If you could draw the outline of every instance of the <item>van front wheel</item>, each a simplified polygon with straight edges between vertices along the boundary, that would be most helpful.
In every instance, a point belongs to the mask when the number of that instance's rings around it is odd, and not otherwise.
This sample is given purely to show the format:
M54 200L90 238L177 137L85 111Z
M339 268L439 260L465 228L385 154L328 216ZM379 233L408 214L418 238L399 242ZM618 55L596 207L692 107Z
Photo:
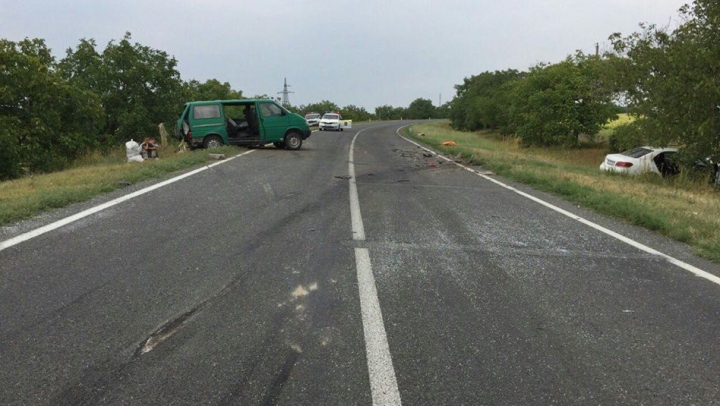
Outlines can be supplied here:
M302 144L302 138L299 133L293 132L288 134L287 134L285 138L285 147L288 149L293 150L297 150L301 148Z
M204 143L203 144L204 148L217 148L222 146L223 144L222 139L218 136L213 136L208 136L204 139Z

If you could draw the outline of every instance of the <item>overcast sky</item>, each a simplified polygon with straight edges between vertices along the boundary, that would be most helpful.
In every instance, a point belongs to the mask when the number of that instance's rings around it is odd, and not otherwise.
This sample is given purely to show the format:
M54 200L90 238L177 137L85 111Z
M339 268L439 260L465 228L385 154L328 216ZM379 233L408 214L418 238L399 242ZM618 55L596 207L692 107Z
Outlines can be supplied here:
M0 37L14 41L26 38L43 38L59 60L68 47L76 47L81 38L95 38L100 53L110 40L120 40L129 30L133 41L175 56L183 80L195 79L202 82L213 78L229 83L247 97L262 94L278 97L286 77L292 93L289 102L298 105L328 100L341 106L356 105L373 112L375 107L383 105L406 107L417 98L431 99L434 105L453 99L455 86L466 77L488 71L511 69L525 70L540 62L557 62L578 50L591 54L598 42L602 49L609 48L608 37L615 32L627 34L638 31L640 21L675 26L679 19L678 9L690 0L450 0L432 1L391 0L331 1L320 0L294 1L266 0L139 0L117 1L89 0L0 0Z

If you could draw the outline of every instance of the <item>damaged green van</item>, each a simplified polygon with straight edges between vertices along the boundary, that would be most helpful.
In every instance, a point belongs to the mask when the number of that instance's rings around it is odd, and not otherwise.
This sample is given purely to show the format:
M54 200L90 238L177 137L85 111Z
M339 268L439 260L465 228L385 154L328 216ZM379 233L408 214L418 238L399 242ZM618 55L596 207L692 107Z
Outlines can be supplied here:
M288 111L271 99L249 99L241 100L195 101L186 103L183 112L177 122L177 137L183 140L192 148L200 147L211 148L227 145L258 147L272 142L275 147L296 150L301 148L303 141L312 134L303 116Z

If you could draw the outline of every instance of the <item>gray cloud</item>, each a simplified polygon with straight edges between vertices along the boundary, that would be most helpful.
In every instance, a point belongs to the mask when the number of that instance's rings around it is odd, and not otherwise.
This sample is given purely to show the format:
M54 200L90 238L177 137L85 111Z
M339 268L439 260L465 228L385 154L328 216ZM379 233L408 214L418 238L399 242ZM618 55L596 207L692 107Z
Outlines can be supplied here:
M0 0L0 22L4 39L17 40L27 37L44 39L59 59L68 47L75 47L80 38L95 38L101 50L109 40L120 40L126 31L131 32L134 41L167 52L177 58L183 80L217 78L250 96L260 94L276 95L281 89L284 77L291 86L290 102L297 105L328 99L342 106L353 104L372 111L377 106L388 104L405 107L416 98L427 98L437 104L440 93L444 102L451 99L456 85L465 77L489 70L516 69L525 70L539 62L557 62L578 49L592 53L596 42L608 48L607 37L614 32L630 33L638 30L638 23L675 24L684 0L555 0L533 1L516 0L496 1L485 0L423 1L397 0L336 1L224 0L183 2L165 0L103 1L92 0L50 1L29 0L23 1Z

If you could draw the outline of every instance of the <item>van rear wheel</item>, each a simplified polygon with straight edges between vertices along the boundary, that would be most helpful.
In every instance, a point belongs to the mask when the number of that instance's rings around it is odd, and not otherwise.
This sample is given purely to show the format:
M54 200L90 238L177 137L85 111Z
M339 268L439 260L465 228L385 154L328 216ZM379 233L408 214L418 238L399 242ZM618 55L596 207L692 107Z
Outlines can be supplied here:
M292 150L297 150L301 148L302 144L302 138L299 133L294 132L290 132L292 133L287 134L285 138L285 142L284 143L286 148Z
M222 139L218 136L212 135L213 136L209 136L205 137L203 144L204 148L216 148L220 147L224 144L223 143Z

